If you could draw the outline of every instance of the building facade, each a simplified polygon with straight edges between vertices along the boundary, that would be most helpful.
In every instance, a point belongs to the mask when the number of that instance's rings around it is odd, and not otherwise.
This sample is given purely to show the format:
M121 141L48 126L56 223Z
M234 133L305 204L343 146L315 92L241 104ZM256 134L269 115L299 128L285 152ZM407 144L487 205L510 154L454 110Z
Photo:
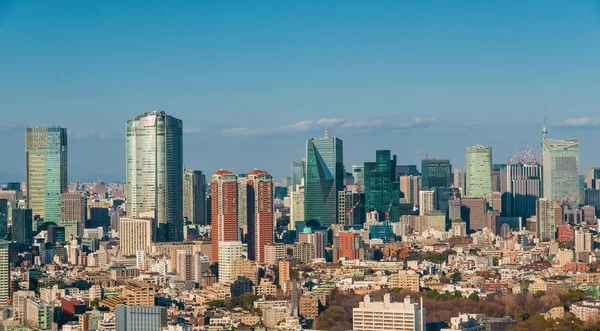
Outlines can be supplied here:
M543 197L550 200L558 202L571 208L577 208L579 204L579 196L580 192L579 181L579 143L578 139L561 140L553 140L544 138L542 142L543 146Z
M478 145L472 147L468 147L466 151L466 174L467 178L466 183L466 196L476 198L484 198L491 203L492 199L492 152L491 147L486 147Z
M219 242L234 242L240 240L238 225L238 185L237 176L230 171L220 170L213 174L211 186L211 211L212 220L211 224L212 230L211 234L212 242L212 260L215 262L219 261Z
M56 126L51 126L47 127L35 127L26 129L26 160L27 208L32 209L33 215L38 215L46 222L51 222L58 225L60 218L60 195L66 191L68 187L67 176L67 129Z
M206 177L202 171L196 170L184 170L183 187L183 216L189 223L194 224L207 225L206 218Z
M400 200L400 186L396 176L396 170L397 160L395 155L391 157L391 151L387 150L376 150L376 162L365 162L364 169L365 182L364 186L365 196L365 212L377 211L380 221L388 220L392 222L398 222L400 215L399 206Z
M182 121L166 114L161 111L153 111L141 115L127 122L126 153L126 163L127 217L140 217L152 212L156 227L156 241L183 241L183 150Z
M426 312L422 304L415 303L412 297L408 296L401 302L393 302L391 294L384 294L384 298L382 302L374 302L372 295L366 295L363 301L359 303L359 307L353 309L353 331L359 331L389 330L402 331L426 331Z
M167 308L163 307L124 306L117 306L115 314L116 320L116 331L136 331L159 330L162 328L167 326Z
M306 166L304 193L305 193L304 200L305 204L304 211L305 214L304 221L317 221L321 226L326 227L337 223L338 211L337 194L343 189L344 181L343 148L342 140L326 135L325 138L312 138L307 141Z
M274 240L273 236L274 232L273 196L273 177L265 171L255 170L248 174L247 192L248 246L248 259L265 263L265 245L272 243Z
M140 251L148 252L152 243L153 218L140 218L120 217L120 230L119 234L120 236L119 247L123 256L135 256L139 250Z

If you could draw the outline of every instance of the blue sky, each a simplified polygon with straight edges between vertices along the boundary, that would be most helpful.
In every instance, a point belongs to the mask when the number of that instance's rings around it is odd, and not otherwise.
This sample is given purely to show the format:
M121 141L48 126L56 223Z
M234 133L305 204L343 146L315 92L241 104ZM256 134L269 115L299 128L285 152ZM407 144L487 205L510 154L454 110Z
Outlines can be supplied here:
M143 1L60 1L0 1L0 136L6 157L0 164L0 181L9 177L24 178L24 127L56 124L69 128L69 179L101 177L107 179L124 179L125 121L151 109L160 109L183 120L185 128L185 166L211 172L220 167L242 172L261 167L280 177L288 174L291 160L303 157L305 140L329 128L330 133L343 139L346 166L374 159L375 149L391 149L403 164L419 164L425 150L433 157L449 157L457 168L464 165L465 147L478 143L493 146L494 162L503 162L526 143L539 146L543 108L548 108L550 138L581 138L581 168L600 164L597 141L600 126L600 2L587 0L559 1L285 1Z

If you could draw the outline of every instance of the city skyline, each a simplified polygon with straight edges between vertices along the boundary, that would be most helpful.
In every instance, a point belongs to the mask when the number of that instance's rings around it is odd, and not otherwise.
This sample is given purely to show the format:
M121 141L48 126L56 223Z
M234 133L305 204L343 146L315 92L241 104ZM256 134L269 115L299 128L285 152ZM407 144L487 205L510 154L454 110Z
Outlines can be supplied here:
M419 164L424 149L433 157L452 159L454 168L464 167L463 148L477 144L494 147L494 163L501 163L527 142L537 146L544 107L549 109L549 137L556 139L580 138L581 146L580 170L600 163L600 157L593 149L594 137L600 127L597 114L599 73L598 6L590 1L534 1L523 4L494 1L463 6L441 2L414 3L382 2L377 6L349 2L342 8L325 3L277 4L268 1L260 5L216 3L199 3L186 6L147 5L143 10L132 4L75 4L61 8L42 3L2 2L0 36L5 46L0 58L6 65L0 85L0 108L8 114L0 123L0 133L15 144L6 145L6 153L17 156L24 151L23 128L57 124L69 129L70 147L69 181L93 179L124 180L123 122L146 111L160 109L184 121L185 167L210 172L225 167L237 173L251 168L268 169L277 179L287 174L290 160L302 158L304 141L326 129L346 142L345 167L362 162L374 150L389 149L397 155L399 164ZM24 179L24 158L14 157L3 167L0 181ZM226 154L210 143L217 138L232 149ZM251 147L268 142L272 148L256 152Z

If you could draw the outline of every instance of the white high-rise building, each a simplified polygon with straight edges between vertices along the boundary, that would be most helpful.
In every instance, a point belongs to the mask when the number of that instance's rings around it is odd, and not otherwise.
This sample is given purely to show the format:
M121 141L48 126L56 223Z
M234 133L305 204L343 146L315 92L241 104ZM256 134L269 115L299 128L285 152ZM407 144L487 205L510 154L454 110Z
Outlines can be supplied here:
M290 221L290 230L295 230L295 221L304 221L304 178L301 179L301 184L296 185L294 190L291 193Z
M583 252L592 252L593 250L593 234L588 231L581 230L577 230L575 233L575 251L576 253Z
M136 265L140 270L145 271L146 271L147 266L146 263L146 252L145 250L141 250L136 252Z
M420 215L424 215L435 210L435 191L433 190L423 190L419 192L419 211Z
M247 258L248 254L248 249L247 244L244 244L238 241L229 241L225 242L218 242L218 268L219 282L222 283L231 282L236 279L237 275L234 275L233 270L235 261L240 258Z
M422 304L415 303L412 297L408 296L401 302L393 302L390 293L384 295L383 302L374 302L372 295L366 295L363 302L359 302L359 307L353 309L353 331L374 331L383 330L406 331L426 331L426 311Z
M466 196L476 198L485 198L488 202L492 202L492 151L491 147L486 147L478 145L472 147L468 147L466 151L466 174L467 178L466 183Z
M577 208L579 204L579 139L558 140L552 139L547 139L547 131L546 120L544 117L544 125L542 134L543 156L542 162L543 176L543 197L552 201L556 201L572 208Z
M198 252L193 255L193 259L194 273L193 271L194 277L194 281L198 283L200 283L202 279L203 272L209 270L210 266L210 257L202 254Z
M169 241L177 242L184 240L183 231L183 149L182 121L166 114L161 111L153 111L141 115L127 122L126 163L127 217L139 217L151 212L156 222L156 241L162 242Z
M152 242L152 229L153 220L150 218L140 218L120 217L119 245L122 256L137 256L138 251L148 251Z

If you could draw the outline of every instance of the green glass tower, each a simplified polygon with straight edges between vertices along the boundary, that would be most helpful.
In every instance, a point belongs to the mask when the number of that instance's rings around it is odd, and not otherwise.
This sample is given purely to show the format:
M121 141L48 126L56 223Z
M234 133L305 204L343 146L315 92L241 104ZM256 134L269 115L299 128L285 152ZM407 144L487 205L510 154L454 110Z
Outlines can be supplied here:
M466 189L466 196L476 198L485 198L491 205L492 199L492 151L491 147L486 147L478 145L466 148L466 170L467 174Z
M388 150L378 150L376 153L376 162L368 162L364 164L364 178L365 208L366 212L377 211L379 215L379 220L383 221L387 219L393 222L399 221L400 214L399 209L400 190L398 181L395 177L397 161L396 156L391 157L391 152Z
M343 142L338 138L334 137L330 137L326 134L325 138L312 138L307 141L306 166L306 171L304 192L305 210L305 221L318 221L322 227L327 227L337 223L338 209L337 193L343 189L344 174L343 157Z
M127 122L126 156L127 204L127 217L142 217L150 214L156 221L155 240L159 242L171 241L176 242L183 240L183 150L182 121L166 114L161 111L153 111L141 115Z
M46 222L50 222L58 224L60 220L60 194L66 192L68 186L67 179L67 129L56 126L50 126L48 127L35 127L26 129L27 207L32 209L33 215L38 215Z

